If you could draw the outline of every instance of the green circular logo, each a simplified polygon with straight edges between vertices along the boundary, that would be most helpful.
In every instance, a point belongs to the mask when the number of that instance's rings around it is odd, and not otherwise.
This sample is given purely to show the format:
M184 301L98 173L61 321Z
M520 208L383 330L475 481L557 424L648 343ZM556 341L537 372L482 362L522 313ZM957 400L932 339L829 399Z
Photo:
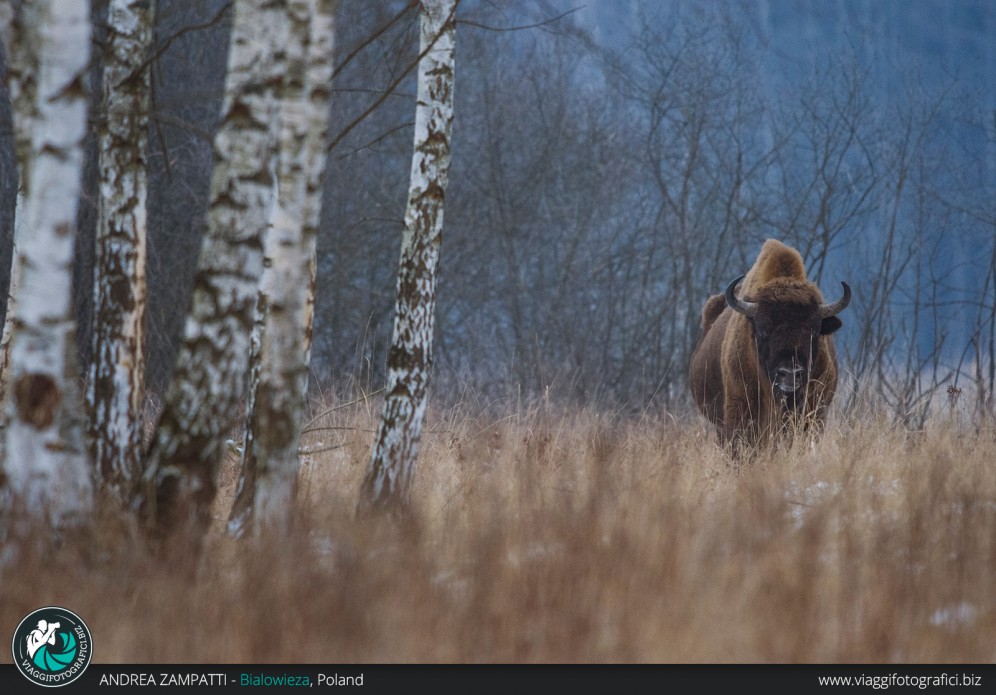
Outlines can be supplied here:
M35 610L23 619L15 631L12 643L13 662L25 677L39 685L49 687L63 686L75 680L84 672L90 661L92 652L92 641L90 631L80 617L65 608L51 606Z

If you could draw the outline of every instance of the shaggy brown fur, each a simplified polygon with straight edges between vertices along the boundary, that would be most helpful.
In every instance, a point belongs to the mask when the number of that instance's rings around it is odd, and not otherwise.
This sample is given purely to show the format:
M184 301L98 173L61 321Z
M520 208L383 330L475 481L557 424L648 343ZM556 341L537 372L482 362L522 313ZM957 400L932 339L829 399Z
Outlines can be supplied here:
M722 441L754 447L787 425L822 426L837 385L836 356L831 335L842 324L835 316L820 319L819 306L825 302L818 288L806 278L804 264L798 251L769 238L740 286L739 299L758 303L757 316L749 318L727 306L724 294L708 298L702 313L702 336L692 356L689 377L691 392L701 412L716 426ZM774 375L780 370L794 374L790 383L798 390L781 390L785 377L776 384Z

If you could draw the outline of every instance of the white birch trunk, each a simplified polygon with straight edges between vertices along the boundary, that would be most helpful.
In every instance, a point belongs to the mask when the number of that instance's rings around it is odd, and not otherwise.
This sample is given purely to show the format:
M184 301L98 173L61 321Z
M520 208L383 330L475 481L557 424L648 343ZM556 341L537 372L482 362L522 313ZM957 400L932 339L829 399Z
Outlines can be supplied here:
M312 274L315 251L315 240L325 162L334 30L333 3L327 0L289 0L290 33L281 111L279 185L266 245L266 261L260 290L250 363L250 389L241 475L229 523L229 532L239 537L251 527L285 530L291 521L299 462L298 454L302 414L305 407L308 376L310 309L313 305Z
M92 484L83 442L71 298L72 262L88 99L84 81L89 55L90 26L89 3L85 0L36 0L30 3L37 29L32 48L39 55L34 110L28 116L32 130L25 200L26 222L18 253L20 276L17 313L10 348L10 379L5 401L7 425L3 435L6 483L27 515L42 515L55 524L73 523L88 513L92 503Z
M215 495L217 469L224 452L223 441L238 419L238 406L244 394L249 344L263 260L263 246L274 184L273 171L279 116L277 93L283 77L283 54L287 41L286 0L236 0L221 125L214 141L214 164L206 233L195 276L195 286L173 379L145 465L138 499L146 519L163 533L191 526L196 537L203 533L210 520L210 508Z
M421 4L420 55L413 158L400 261L392 345L388 357L387 393L360 504L361 509L378 508L405 509L407 505L427 399L427 392L432 360L432 341L435 313L436 271L443 225L444 200L450 161L450 143L453 109L454 41L456 0L423 0Z
M111 0L108 12L109 35L105 58L103 86L104 119L99 134L100 170L100 204L94 266L94 324L91 359L86 396L93 455L101 481L121 494L135 485L140 471L145 360L144 331L146 304L146 152L150 71L139 68L146 59L151 40L151 8L147 0Z
M30 171L33 124L37 116L37 78L39 54L40 4L34 0L21 2L16 11L12 3L4 2L0 7L0 38L3 42L7 60L7 80L14 119L15 154L18 165L18 190L15 207L14 232L11 260L11 268L4 325L0 337L0 402L4 399L9 378L10 343L16 314L16 299L20 282L20 264L18 251L27 221L27 192L30 186Z
M17 115L13 124L16 157L19 168L19 194L23 194L29 182L28 170L32 144L33 122L38 115L37 94L42 19L47 12L46 4L37 0L22 0L16 5L8 0L0 0L0 36L6 55L6 84L8 88L13 112ZM18 208L22 202L18 200Z

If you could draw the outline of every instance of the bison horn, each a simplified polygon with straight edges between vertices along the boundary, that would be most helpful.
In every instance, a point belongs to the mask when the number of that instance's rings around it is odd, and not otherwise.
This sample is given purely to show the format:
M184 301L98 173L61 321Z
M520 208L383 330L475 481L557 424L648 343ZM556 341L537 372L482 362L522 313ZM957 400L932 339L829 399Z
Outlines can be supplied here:
M742 275L730 283L725 292L726 302L733 310L746 316L752 318L756 315L758 307L756 303L744 300L738 299L735 294L735 288L745 276Z
M849 304L851 297L851 291L847 283L841 282L843 289L843 295L841 299L831 304L822 304L819 309L819 314L821 319L832 317L844 310Z

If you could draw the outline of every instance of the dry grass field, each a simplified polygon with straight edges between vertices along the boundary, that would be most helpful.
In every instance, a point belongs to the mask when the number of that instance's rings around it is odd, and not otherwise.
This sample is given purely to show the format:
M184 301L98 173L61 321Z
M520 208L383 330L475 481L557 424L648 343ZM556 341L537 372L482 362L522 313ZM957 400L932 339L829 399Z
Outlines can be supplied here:
M373 404L335 410L318 419L307 439L317 450L302 468L299 532L247 543L230 540L222 532L236 474L234 458L223 472L217 526L197 567L180 553L164 559L145 552L131 528L107 518L86 538L8 548L0 572L0 634L11 634L21 617L40 605L63 605L83 616L94 634L95 662L307 663L486 662L988 663L996 661L996 431L937 420L913 434L867 417L836 422L818 442L802 438L741 468L732 464L703 423L521 406L497 416L468 405L432 414L423 438L412 518L404 524L353 517L375 420Z

